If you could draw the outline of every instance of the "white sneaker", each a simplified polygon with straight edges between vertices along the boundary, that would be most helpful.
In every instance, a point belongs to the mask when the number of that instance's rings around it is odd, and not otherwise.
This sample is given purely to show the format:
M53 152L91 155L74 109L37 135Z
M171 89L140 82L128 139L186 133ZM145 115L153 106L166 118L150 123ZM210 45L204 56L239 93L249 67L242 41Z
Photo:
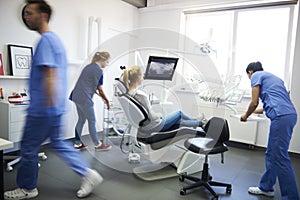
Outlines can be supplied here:
M4 195L4 199L7 200L15 200L28 199L33 198L37 196L38 196L38 192L37 188L36 188L32 190L28 190L20 188L17 188L17 189L5 192Z
M82 198L88 196L96 186L98 186L103 180L102 176L95 170L91 169L88 169L87 173L85 177L83 177L82 183L80 188L77 192L77 196L78 198Z
M259 195L264 195L269 197L273 197L274 196L274 192L273 191L265 192L260 189L258 188L260 187L249 187L248 192L252 194Z

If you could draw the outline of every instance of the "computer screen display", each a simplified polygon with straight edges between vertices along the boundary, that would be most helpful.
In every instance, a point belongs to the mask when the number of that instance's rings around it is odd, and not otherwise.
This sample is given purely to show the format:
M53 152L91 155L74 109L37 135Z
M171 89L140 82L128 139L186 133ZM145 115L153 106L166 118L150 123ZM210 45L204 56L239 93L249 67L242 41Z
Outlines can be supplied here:
M177 64L179 58L169 57L150 56L148 60L147 68L145 74L144 79L163 80L172 80Z

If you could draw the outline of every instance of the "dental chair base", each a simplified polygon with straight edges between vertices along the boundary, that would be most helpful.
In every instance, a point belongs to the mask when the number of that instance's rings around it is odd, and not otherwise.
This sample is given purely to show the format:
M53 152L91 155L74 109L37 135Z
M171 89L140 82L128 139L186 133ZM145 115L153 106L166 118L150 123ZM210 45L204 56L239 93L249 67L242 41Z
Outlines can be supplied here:
M133 152L129 153L128 158L128 162L131 163L140 163L140 155L137 153L131 153Z
M181 142L177 143L177 144L170 146L170 148L153 151L149 154L141 154L148 159L150 158L151 162L139 167L133 168L133 173L139 178L147 181L158 180L168 178L175 177L181 174L191 174L195 173L200 172L199 166L203 165L205 158L203 155L196 154L186 149L180 145ZM145 144L141 144L142 147L147 148ZM153 160L153 157L156 157L156 160ZM159 157L156 155L160 155Z

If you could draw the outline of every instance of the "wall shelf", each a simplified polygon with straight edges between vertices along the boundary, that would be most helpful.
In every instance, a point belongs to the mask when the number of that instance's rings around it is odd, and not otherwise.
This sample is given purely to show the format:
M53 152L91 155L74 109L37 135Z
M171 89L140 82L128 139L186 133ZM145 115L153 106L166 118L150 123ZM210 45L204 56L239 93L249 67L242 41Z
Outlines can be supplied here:
M23 79L27 79L30 77L21 77L9 75L3 75L5 76L0 76L0 79L9 79L7 80L11 79L14 80Z

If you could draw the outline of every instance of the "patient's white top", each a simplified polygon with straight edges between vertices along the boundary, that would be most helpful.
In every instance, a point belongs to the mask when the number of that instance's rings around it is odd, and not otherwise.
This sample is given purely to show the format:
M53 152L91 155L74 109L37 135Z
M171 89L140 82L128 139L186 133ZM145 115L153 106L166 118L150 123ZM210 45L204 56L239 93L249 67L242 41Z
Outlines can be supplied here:
M149 122L144 126L139 128L139 130L146 133L153 132L157 132L161 130L163 126L163 120L161 116L157 113L156 113L152 110L151 105L149 98L149 95L140 89L138 87L137 89L128 91L128 94L134 98L146 108L149 114Z

